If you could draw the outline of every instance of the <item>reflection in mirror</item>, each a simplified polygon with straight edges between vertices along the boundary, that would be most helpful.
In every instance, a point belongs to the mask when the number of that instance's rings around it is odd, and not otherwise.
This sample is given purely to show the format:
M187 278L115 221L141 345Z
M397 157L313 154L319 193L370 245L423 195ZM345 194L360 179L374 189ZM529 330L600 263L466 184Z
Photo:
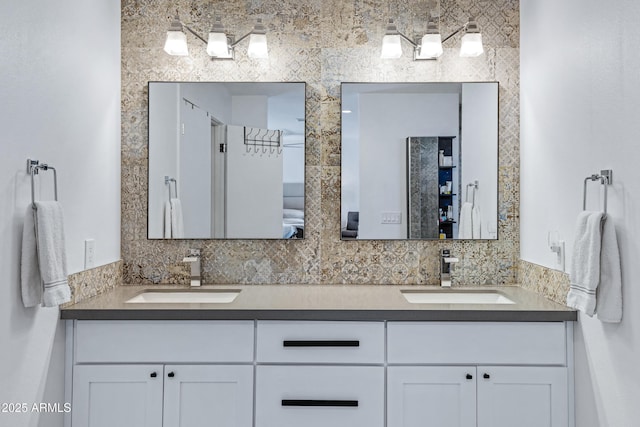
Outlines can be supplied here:
M342 182L341 210L343 239L497 239L498 199L498 82L477 83L343 83L341 88L342 114Z
M208 239L212 238L275 239L303 238L304 232L305 89L305 83L149 82L149 172L148 195L148 239Z

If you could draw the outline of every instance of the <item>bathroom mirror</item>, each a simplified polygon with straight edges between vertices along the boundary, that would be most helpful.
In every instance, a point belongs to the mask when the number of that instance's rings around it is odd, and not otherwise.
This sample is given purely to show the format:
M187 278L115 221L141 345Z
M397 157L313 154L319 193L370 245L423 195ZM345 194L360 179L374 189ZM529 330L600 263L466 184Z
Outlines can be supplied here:
M305 209L304 197L305 129L305 83L203 82L149 82L148 239L298 239L304 237Z
M343 83L341 87L342 116L341 239L497 239L498 201L498 82L481 82L477 83Z

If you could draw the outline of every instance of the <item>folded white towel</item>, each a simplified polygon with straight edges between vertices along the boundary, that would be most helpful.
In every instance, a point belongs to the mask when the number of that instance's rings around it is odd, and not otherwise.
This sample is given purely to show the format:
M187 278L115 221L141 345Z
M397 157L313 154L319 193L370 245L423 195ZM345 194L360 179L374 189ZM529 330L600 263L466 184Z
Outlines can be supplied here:
M43 306L52 307L71 301L71 294L67 279L67 263L66 256L63 214L61 205L55 201L47 201L45 202L36 202L36 217L38 258L41 276L44 283Z
M23 303L27 308L42 302L42 306L49 307L57 306L71 300L71 292L67 282L67 268L62 208L58 202L52 201L36 202L35 215L27 210L23 232L22 267L21 265Z
M622 318L622 284L619 252L614 223L601 212L582 212L578 217L576 229L576 237L570 269L571 286L567 297L567 306L582 310L589 316L597 315L598 319L604 322L620 322Z
M614 224L612 220L606 218L603 226L600 259L600 279L597 291L596 313L598 319L604 322L611 322L616 323L621 321L622 317L622 283L619 251Z
M172 198L171 201L171 238L184 238L184 226L182 208L180 199Z
M584 211L578 214L573 252L570 267L570 288L567 297L567 305L583 311L590 316L595 315L596 301L596 292L600 279L601 226L604 213Z
M35 225L34 217L36 213L31 204L28 205L25 216L22 239L21 262L21 290L23 305L26 307L33 307L42 303L43 286L38 261Z
M458 239L469 239L473 238L473 204L469 202L464 202L461 208L458 229Z

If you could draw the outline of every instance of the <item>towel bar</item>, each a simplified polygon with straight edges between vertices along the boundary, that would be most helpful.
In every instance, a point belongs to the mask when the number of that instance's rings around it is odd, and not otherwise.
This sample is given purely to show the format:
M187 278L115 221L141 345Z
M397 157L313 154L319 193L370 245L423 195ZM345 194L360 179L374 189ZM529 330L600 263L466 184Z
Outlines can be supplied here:
M612 184L612 170L610 169L608 170L601 170L600 174L594 174L585 178L583 188L583 210L586 210L587 194L587 181L599 181L604 187L604 213L607 214L607 186Z
M44 163L40 164L39 160L27 159L27 172L31 178L31 194L32 206L35 210L35 189L34 176L39 174L39 170L47 171L52 169L54 176L54 200L58 202L57 183L57 173L55 168L50 165Z

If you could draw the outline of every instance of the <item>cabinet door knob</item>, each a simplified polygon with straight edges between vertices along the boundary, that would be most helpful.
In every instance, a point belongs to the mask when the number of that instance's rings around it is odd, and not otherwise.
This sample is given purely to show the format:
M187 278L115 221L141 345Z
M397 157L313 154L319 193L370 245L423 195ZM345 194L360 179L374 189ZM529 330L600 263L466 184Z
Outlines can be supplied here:
M150 375L151 378L155 378L157 377L157 373L156 372L152 372Z
M169 378L173 378L175 375L176 374L172 371L173 372L169 372L168 375Z
M471 374L466 374L466 379L470 380L474 378L473 377Z
M488 373L484 373L483 376L484 379L490 379L490 375Z

